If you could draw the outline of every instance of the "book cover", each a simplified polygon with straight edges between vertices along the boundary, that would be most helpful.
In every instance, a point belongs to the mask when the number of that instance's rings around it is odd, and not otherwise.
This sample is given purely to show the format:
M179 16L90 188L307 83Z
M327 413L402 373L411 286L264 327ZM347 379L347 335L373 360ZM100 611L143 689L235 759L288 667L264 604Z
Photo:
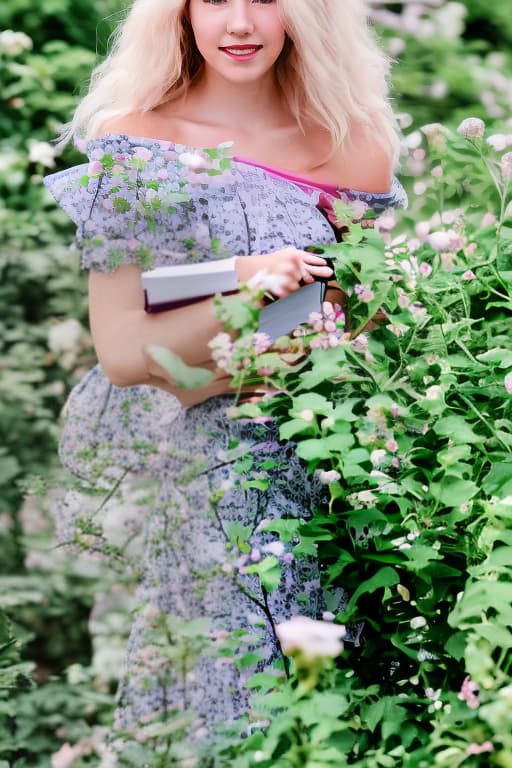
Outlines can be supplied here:
M219 293L226 294L238 291L238 282L232 259L219 259L221 260L189 264L162 266L143 272L141 276L142 287L145 295L145 310L150 313L154 313L189 305ZM271 301L262 308L259 318L259 331L265 333L274 340L279 336L287 335L301 324L306 322L311 312L320 311L324 297L326 281L316 280L285 297Z

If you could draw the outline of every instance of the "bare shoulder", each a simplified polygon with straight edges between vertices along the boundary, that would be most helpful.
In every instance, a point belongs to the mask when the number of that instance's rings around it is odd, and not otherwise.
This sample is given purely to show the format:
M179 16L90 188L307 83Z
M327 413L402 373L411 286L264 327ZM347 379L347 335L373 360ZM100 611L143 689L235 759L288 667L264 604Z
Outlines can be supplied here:
M376 136L365 130L357 128L352 130L350 137L345 148L341 149L342 177L345 181L345 186L377 193L389 192L391 184L393 169L392 157L378 140Z
M130 136L153 138L157 139L162 138L159 134L159 122L151 112L135 112L128 114L113 118L104 123L103 128L103 134L124 134Z

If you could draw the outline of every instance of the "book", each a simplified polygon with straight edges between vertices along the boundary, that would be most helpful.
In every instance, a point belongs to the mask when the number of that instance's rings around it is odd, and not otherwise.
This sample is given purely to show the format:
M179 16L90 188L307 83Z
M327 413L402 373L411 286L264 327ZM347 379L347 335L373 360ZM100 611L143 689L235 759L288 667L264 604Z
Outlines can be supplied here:
M227 295L238 291L238 279L233 266L233 259L220 259L220 260L191 264L162 266L143 272L141 276L142 287L144 292L146 312L154 313L189 305L219 293ZM316 278L313 283L306 284L298 290L284 297L268 301L262 309L259 316L259 331L265 333L274 340L279 336L287 335L301 324L307 321L311 312L320 311L325 294L326 280Z
M238 288L238 279L234 268L233 259L220 259L206 262L178 265L170 265L158 267L142 272L141 279L142 287L144 291L146 312L154 313L172 309L205 299L219 293L229 293L236 292Z

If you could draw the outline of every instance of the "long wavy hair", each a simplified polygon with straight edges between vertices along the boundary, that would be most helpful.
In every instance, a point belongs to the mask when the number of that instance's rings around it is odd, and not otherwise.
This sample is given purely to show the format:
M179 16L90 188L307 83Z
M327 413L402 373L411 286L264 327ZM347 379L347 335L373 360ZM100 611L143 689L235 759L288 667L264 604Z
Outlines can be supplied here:
M351 127L357 125L369 129L394 159L398 156L399 139L396 123L389 99L389 81L390 61L379 45L368 20L368 12L364 0L276 0L288 38L276 65L276 79L299 127L306 118L325 128L331 136L334 150L350 136ZM203 60L197 48L186 11L188 0L134 0L125 18L113 36L110 54L93 72L88 91L79 104L71 121L62 130L60 142L65 143L75 136L91 139L101 135L108 121L130 113L151 110L166 101L178 98L202 72Z

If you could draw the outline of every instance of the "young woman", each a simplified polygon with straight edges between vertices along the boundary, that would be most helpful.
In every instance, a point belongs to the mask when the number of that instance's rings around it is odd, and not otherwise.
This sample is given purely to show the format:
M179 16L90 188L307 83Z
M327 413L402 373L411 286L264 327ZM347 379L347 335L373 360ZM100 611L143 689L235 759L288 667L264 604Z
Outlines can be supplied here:
M395 124L387 96L388 62L373 39L362 0L136 0L118 32L111 54L97 71L63 138L86 138L90 164L49 176L47 185L76 224L83 268L89 269L90 321L99 362L71 394L61 444L61 457L77 476L98 478L100 466L110 474L126 468L159 477L159 499L149 518L144 572L139 592L142 609L135 618L118 708L120 725L190 707L197 715L196 725L237 718L248 710L244 679L254 671L215 657L215 638L244 632L246 647L258 651L261 669L280 659L275 624L295 614L322 615L323 598L314 562L292 558L263 522L284 517L306 519L319 498L318 488L305 473L291 445L279 442L274 426L227 420L226 407L233 401L228 378L212 364L208 343L222 328L210 300L154 315L145 313L139 274L149 255L154 265L231 256L240 284L262 269L282 277L278 295L285 295L317 277L328 278L332 272L321 257L303 250L307 245L334 242L339 235L328 216L331 200L362 201L377 211L404 203L404 193L392 173L398 150ZM149 344L165 345L191 365L209 366L216 376L208 386L185 392L146 354ZM207 161L203 150L232 142L232 168L208 184L188 185L189 200L170 205L185 170ZM154 638L164 616L170 638L183 619L210 618L210 628L191 656L168 653ZM269 593L244 569L267 553L279 558L283 574L279 588ZM230 449L237 445L245 456L244 475L234 473ZM259 472L263 464L271 482L263 489ZM209 502L214 491L221 500L213 512Z

